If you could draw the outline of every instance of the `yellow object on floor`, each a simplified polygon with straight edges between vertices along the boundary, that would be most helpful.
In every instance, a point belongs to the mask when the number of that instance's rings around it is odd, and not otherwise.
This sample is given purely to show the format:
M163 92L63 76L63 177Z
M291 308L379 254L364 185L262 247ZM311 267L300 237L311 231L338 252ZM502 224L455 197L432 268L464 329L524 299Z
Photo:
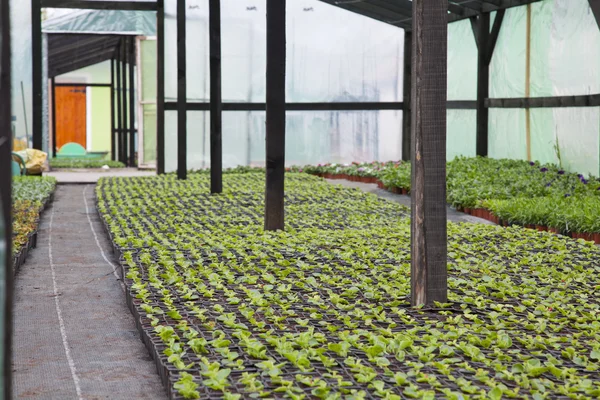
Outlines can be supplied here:
M39 175L45 170L45 166L47 158L47 153L34 149L24 149L26 150L15 151L15 153L19 154L24 160L26 164L27 174L30 175Z

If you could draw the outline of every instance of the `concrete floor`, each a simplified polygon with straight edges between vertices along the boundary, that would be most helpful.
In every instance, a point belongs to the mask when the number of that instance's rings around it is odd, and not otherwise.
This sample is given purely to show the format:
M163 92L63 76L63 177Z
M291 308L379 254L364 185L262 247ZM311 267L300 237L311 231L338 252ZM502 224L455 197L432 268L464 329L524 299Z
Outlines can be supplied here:
M126 305L123 289L113 270L117 263L112 254L94 205L93 185L64 185L57 188L54 201L42 217L37 245L17 274L15 282L14 345L13 360L13 397L17 399L55 399L59 400L80 399L166 399L166 394L152 361L138 335L133 318Z
M117 168L108 170L98 169L59 169L44 173L45 176L54 176L59 184L70 183L95 183L102 177L129 177L152 176L156 175L156 172L152 170L139 170L135 168Z
M399 203L408 207L411 207L411 198L407 195L399 195L380 188L375 184L370 184L345 180L336 180L326 179L326 181L332 184L338 184L347 187L357 188L362 190L365 192L374 194L382 198ZM447 216L449 221L487 224L495 225L493 222L480 218L475 217L458 211L448 206L447 209Z

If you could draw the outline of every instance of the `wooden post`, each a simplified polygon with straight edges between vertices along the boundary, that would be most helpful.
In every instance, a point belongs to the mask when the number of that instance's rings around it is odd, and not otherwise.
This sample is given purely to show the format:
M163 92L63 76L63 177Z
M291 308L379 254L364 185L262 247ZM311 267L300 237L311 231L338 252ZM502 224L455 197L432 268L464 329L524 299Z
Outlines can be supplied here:
M42 41L41 0L32 0L31 7L32 17L31 15L32 31L32 88L33 92L32 111L32 146L34 149L43 150L43 113L42 100L43 92L42 47Z
M412 154L411 265L411 301L413 306L432 305L435 301L447 302L447 241L446 180L446 109L447 87L447 10L448 4L446 0L414 0L413 5L413 14L412 115Z
M411 161L411 107L412 57L412 32L409 31L405 31L404 42L404 61L403 84L403 120L402 143L402 161Z
M164 105L165 101L164 74L164 55L165 51L164 44L164 38L165 34L164 25L164 0L158 0L157 3L157 114L156 118L157 126L157 141L157 174L165 174L165 114Z
M129 161L128 165L131 167L135 167L136 163L135 154L136 151L135 144L136 129L135 124L135 61L135 39L132 35L130 39L128 52L129 60Z
M220 7L220 0L209 0L209 7L210 54L210 120L211 124L210 143L211 165L211 193L222 193L222 104L221 81L221 30Z
M115 150L115 159L122 162L121 155L122 151L121 150L122 144L121 140L121 136L123 131L123 118L122 99L121 94L122 88L121 65L121 52L122 40L117 49L117 54L115 62L116 76L116 91L113 95L116 97L117 129L114 136L115 136L116 147Z
M177 53L178 75L177 108L178 117L177 130L178 137L177 144L177 175L178 179L187 179L187 120L187 98L186 59L186 5L185 0L177 0Z
M111 111L110 113L111 117L111 160L115 162L115 152L116 148L115 135L115 60L114 58L110 60L111 64L111 87L110 85L111 95L110 103Z
M267 53L266 74L266 177L265 230L284 230L284 189L285 167L285 141L286 119L285 105L286 75L286 0L267 0L267 32L266 49Z
M0 396L7 400L12 398L12 324L13 270L12 239L12 203L11 190L12 134L11 119L12 114L11 105L11 45L9 0L0 0L0 197L1 203L5 245L4 250L4 287L2 303L3 313L2 345L4 350L2 366L3 390Z
M51 121L52 125L52 147L51 152L52 158L56 158L57 149L56 138L57 140L56 129L56 86L55 77L51 77L51 102L52 100L51 107L52 117Z
M478 62L477 77L477 117L476 121L477 126L476 137L476 154L479 156L488 156L488 143L489 111L485 104L485 100L489 97L489 58L488 53L490 38L490 13L483 13L478 16L477 23Z
M589 0L589 4L596 21L599 28L600 28L600 0Z
M128 86L127 75L127 39L125 36L122 41L121 49L122 53L121 65L122 83L121 93L120 94L122 98L122 109L123 127L119 137L120 161L127 165L127 135L129 131L128 122L128 113L127 90Z

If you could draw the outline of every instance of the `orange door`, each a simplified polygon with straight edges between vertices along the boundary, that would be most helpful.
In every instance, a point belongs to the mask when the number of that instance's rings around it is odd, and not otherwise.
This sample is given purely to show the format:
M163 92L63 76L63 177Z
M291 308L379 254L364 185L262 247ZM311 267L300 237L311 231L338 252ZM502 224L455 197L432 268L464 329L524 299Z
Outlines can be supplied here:
M74 142L79 144L86 148L86 87L58 86L55 88L56 102L56 145L58 150L66 143Z

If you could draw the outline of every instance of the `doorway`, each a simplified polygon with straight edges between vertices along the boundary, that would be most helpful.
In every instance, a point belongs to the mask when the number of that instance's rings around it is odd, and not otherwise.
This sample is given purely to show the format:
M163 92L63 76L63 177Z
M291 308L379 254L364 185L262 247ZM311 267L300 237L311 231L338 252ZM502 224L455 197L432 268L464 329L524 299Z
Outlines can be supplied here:
M85 148L87 148L86 136L87 132L86 108L87 100L86 87L76 86L58 86L55 88L56 104L56 147L58 151L64 144L73 142L79 144Z

